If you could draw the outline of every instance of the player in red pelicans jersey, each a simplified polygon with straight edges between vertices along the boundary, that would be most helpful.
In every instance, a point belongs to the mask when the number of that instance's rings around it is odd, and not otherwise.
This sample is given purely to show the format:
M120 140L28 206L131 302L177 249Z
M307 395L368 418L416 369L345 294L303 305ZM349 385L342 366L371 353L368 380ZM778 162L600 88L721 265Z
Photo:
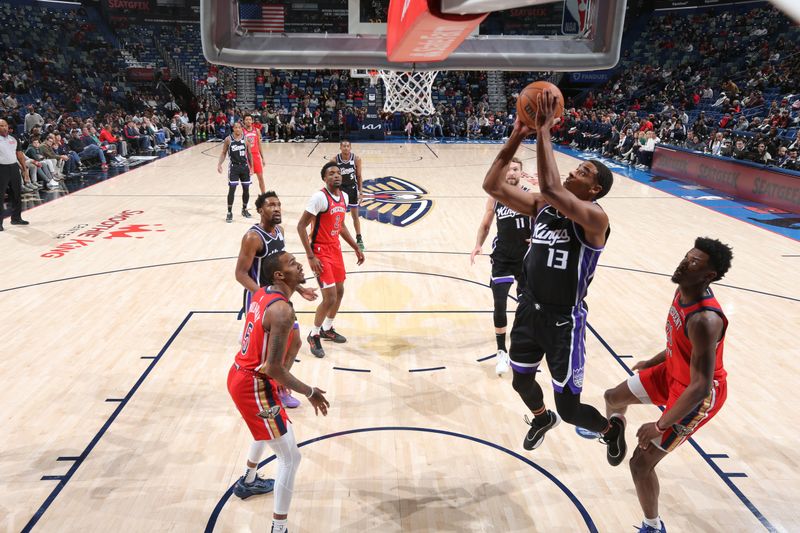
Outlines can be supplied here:
M269 256L264 263L264 276L270 285L260 289L254 294L247 312L241 347L229 372L227 385L230 395L255 439L248 455L246 473L234 484L234 494L243 499L275 490L274 510L272 532L284 533L296 474L300 459L300 454L291 425L278 393L280 385L307 396L316 413L327 414L328 403L321 389L307 385L292 375L285 364L285 358L292 353L290 348L293 335L297 334L294 328L295 314L289 300L299 284L304 281L303 269L292 254L281 251ZM258 464L268 444L277 457L277 472L275 482L255 476Z
M244 135L249 141L252 159L252 172L256 174L258 181L261 195L266 192L263 174L263 164L264 160L261 142L261 127L254 125L253 117L249 115L244 118Z
M640 361L632 368L640 372L605 393L608 414L624 414L629 405L644 403L665 406L665 410L657 421L642 425L637 434L638 446L629 462L637 494L645 516L639 533L665 533L666 529L658 514L659 483L654 468L661 460L711 419L722 407L727 396L726 373L723 364L723 347L728 321L708 285L723 277L731 266L732 254L731 248L715 239L697 238L693 248L685 256L671 278L678 287L668 314L666 326L667 345L665 349L647 361Z
M310 199L298 223L297 228L311 267L317 277L322 293L322 301L316 309L314 325L307 339L310 345L312 354L320 358L326 356L319 339L332 340L336 343L346 343L346 338L335 331L333 327L333 321L341 303L344 291L345 271L339 238L340 236L355 250L358 266L363 263L365 256L345 225L348 201L347 194L341 190L342 179L339 166L334 162L328 162L322 167L321 174L325 187L315 193ZM313 227L310 237L306 230L313 222Z

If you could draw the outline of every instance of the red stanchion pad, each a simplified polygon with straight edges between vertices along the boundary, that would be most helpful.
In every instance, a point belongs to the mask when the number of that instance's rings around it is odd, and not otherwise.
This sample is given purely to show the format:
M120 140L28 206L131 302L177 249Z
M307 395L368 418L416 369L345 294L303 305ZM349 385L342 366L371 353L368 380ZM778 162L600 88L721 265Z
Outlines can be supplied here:
M388 13L387 30L387 59L392 62L418 63L444 61L485 18L489 14L453 15L442 13L439 8L440 0L391 0Z

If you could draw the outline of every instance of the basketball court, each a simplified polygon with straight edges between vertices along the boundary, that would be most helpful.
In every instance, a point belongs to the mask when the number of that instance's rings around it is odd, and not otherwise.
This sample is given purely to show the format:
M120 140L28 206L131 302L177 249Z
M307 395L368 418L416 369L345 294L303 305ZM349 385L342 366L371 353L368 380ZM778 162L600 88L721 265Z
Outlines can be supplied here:
M233 273L242 236L257 219L242 219L237 196L233 224L225 224L226 177L215 172L221 144L203 143L24 212L31 226L6 228L3 239L0 319L3 324L0 402L4 416L0 462L0 528L4 531L267 531L274 497L235 498L231 486L241 475L252 438L228 394L226 380L241 334L242 290ZM358 267L353 253L344 252L348 280L335 327L349 339L342 345L325 344L326 358L315 359L304 342L292 371L304 382L323 388L332 405L327 417L316 417L308 401L289 413L302 454L289 520L291 532L627 531L641 523L641 512L626 463L614 469L606 463L604 446L563 423L532 453L523 449L525 407L506 377L495 375L489 256L468 261L486 200L480 183L501 145L489 143L353 142L353 152L362 157L366 198L361 207L366 262ZM795 531L799 528L800 454L796 432L800 417L789 401L798 384L798 360L800 239L773 232L649 185L627 171L616 173L613 189L600 203L609 215L612 231L587 298L590 309L584 401L602 409L602 392L627 378L634 363L662 350L665 320L675 288L668 278L698 236L716 237L734 248L733 267L714 289L730 321L725 352L730 397L718 417L662 463L660 513L672 531ZM245 67L263 66L269 54L274 68L347 68L385 82L387 28L350 0L347 29L340 35L265 35L243 31L232 3L201 0L204 54L214 62ZM591 11L555 22L560 38L545 26L524 37L468 30L463 45L438 66L405 61L406 69L586 71L614 65L619 54L624 0L591 2ZM305 262L296 227L310 194L322 187L319 168L339 151L336 143L264 144L266 184L280 195L287 249ZM633 447L637 428L659 416L656 407L629 409L627 443ZM303 339L312 323L315 303L294 297ZM526 171L535 175L535 145L525 143L518 152ZM563 177L581 161L561 150L555 155ZM553 407L546 367L539 376L548 406ZM261 475L274 477L273 455L262 462ZM471 2L442 1L456 11Z
M241 291L232 274L240 240L251 220L224 224L225 179L214 170L219 144L205 143L27 212L30 226L5 232L2 320L5 324L2 403L5 408L0 484L4 495L2 530L106 530L242 531L268 528L272 496L238 500L229 491L241 472L251 438L228 396L224 382L239 340ZM294 531L622 531L639 521L640 512L626 466L608 467L603 447L562 424L533 453L522 450L524 406L506 379L495 376L488 257L469 267L469 254L485 201L480 182L499 145L354 144L353 151L363 157L367 183L384 191L404 182L424 191L385 196L379 209L396 210L401 201L431 200L428 210L406 226L402 216L362 221L368 252L361 268L347 252L348 282L337 328L350 338L346 345L326 345L327 358L315 359L304 344L294 369L301 379L326 389L333 405L327 418L315 417L308 403L290 413L304 458L297 480L291 518ZM792 531L797 524L794 502L800 497L794 429L800 421L793 409L775 409L792 391L798 355L792 332L797 330L799 294L794 284L799 243L655 190L618 174L612 192L601 203L610 215L612 234L589 295L591 334L589 338L585 400L599 407L604 389L624 379L635 360L661 350L664 318L674 289L668 276L699 234L717 237L734 246L734 267L715 291L731 320L726 351L731 397L717 418L663 464L661 513L675 531ZM280 193L289 251L301 252L295 226L308 196L320 186L319 169L339 148L334 144L265 144L267 185ZM658 415L653 407L629 410L629 445L638 426ZM307 331L315 304L294 298L303 332ZM527 171L535 164L533 145L519 150ZM557 155L562 175L578 164L575 158Z

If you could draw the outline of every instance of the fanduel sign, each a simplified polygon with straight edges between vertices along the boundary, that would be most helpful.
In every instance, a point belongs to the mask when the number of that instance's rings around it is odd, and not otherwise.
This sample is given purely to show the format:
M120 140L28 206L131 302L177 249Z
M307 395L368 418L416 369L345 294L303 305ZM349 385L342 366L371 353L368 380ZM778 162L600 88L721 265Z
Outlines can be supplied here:
M574 83L600 83L608 81L610 78L610 73L606 71L601 71L597 72L576 72L570 74L570 81Z

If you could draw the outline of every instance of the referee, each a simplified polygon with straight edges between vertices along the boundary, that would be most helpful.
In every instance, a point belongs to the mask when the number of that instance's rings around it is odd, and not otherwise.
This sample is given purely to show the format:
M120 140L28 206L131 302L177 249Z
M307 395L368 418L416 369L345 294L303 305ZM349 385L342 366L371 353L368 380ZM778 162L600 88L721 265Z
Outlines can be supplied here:
M11 225L25 225L29 223L21 218L21 189L22 181L20 173L20 167L24 175L28 173L23 154L19 147L17 140L9 134L9 126L6 120L0 119L0 231L3 231L3 221L4 215L3 200L6 190L10 184Z

